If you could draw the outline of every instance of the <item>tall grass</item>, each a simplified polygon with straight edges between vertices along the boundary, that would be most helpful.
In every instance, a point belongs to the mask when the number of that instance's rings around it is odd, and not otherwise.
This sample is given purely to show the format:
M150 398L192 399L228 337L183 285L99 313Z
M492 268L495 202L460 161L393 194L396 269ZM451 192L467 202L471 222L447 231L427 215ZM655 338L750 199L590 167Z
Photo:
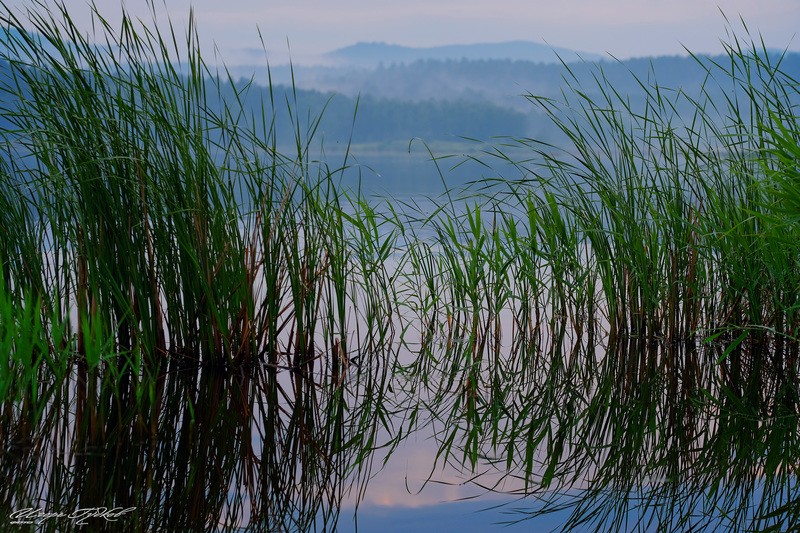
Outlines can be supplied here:
M513 163L524 177L517 180L483 179L467 194L472 206L460 213L444 210L422 220L436 236L426 248L428 257L411 251L410 286L427 287L415 308L426 339L409 371L415 372L433 418L446 421L437 432L442 459L455 460L475 471L490 468L520 481L522 491L545 499L544 510L571 508L574 512L565 527L644 528L654 525L673 531L690 527L781 528L795 516L798 415L798 354L800 274L796 212L799 85L792 72L783 71L780 57L753 41L732 39L727 63L696 57L708 74L699 91L666 88L649 79L640 79L641 99L617 93L598 67L593 85L586 86L565 66L565 89L559 101L529 95L530 102L561 130L568 142L559 148L536 139L519 139L485 153L484 165ZM588 489L576 497L574 486Z
M181 357L216 365L239 365L262 360L274 365L288 351L296 364L313 364L323 318L329 322L323 340L328 354L336 341L344 346L351 333L343 308L362 276L353 277L351 256L366 268L372 245L368 205L345 199L334 185L343 166L332 168L311 159L318 118L304 116L292 100L263 103L261 116L247 116L243 110L246 86L232 100L222 100L222 80L203 63L192 23L185 42L179 41L172 26L166 36L140 27L127 16L114 28L95 11L95 36L82 35L62 4L60 12L30 11L24 21L9 13L2 22L10 28L29 27L33 32L9 32L3 60L9 63L2 89L10 126L4 133L4 209L3 276L10 297L21 301L25 294L41 301L45 328L55 316L78 341L78 357L89 356L84 340L95 333L111 340L114 352L150 365ZM289 157L279 151L274 109L282 104L290 109L295 142ZM379 292L387 286L380 269L370 268L369 281ZM385 322L386 306L371 306L369 321ZM357 229L345 234L343 221L353 222Z
M641 99L618 94L599 70L588 89L565 65L565 89L559 101L528 96L541 114L559 127L568 144L559 148L535 139L516 139L486 152L480 164L513 165L522 179L483 178L460 194L448 189L431 213L343 194L338 182L349 162L331 166L314 158L319 116L299 109L293 92L272 91L257 116L246 113L247 83L223 99L223 86L234 85L204 64L193 26L182 41L172 27L162 35L125 17L116 28L95 11L95 35L82 35L63 5L53 11L42 6L19 17L3 8L2 21L8 31L0 89L4 119L0 165L0 386L5 394L0 437L43 442L32 426L59 417L58 406L73 402L76 456L54 453L64 465L80 464L86 451L131 439L154 443L158 434L178 435L178 445L138 456L148 468L130 468L93 493L106 472L99 463L88 466L93 478L75 477L84 504L125 502L155 511L162 498L193 509L185 520L167 513L139 524L203 529L214 519L241 520L243 500L228 502L213 490L243 483L249 492L250 524L267 529L308 529L335 525L347 475L357 477L363 495L381 431L393 450L403 436L429 423L441 445L436 459L514 479L522 493L545 501L541 512L572 508L566 527L657 527L676 530L697 527L783 527L797 518L799 281L798 180L800 86L774 53L735 39L723 64L698 56L708 75L698 93L640 80ZM155 469L171 467L173 493L128 493L120 479L151 484ZM282 145L275 109L287 107L294 144ZM14 457L2 467L65 473L58 468ZM4 505L30 500L31 487L23 484L19 494L5 494ZM217 370L194 371L184 384L172 372L197 365ZM188 477L204 484L197 492L182 482ZM71 504L67 482L58 503ZM385 357L403 351L393 367ZM232 428L231 440L216 438Z
M272 91L256 117L245 112L248 84L238 85L233 97L224 98L222 89L233 82L204 64L192 20L183 42L171 25L166 33L150 30L125 14L117 27L93 11L94 35L82 35L63 3L52 9L42 4L20 16L3 7L1 21L8 31L0 57L3 69L0 92L5 122L0 161L2 276L0 280L0 385L6 399L0 423L0 440L10 446L25 442L48 448L52 455L11 454L2 462L4 472L21 471L22 478L1 495L4 511L43 504L50 508L137 506L126 527L204 529L210 527L290 530L334 527L345 493L362 491L378 430L388 423L385 380L395 304L387 258L392 251L394 230L380 221L364 198L344 196L337 184L349 161L333 167L315 159L319 115L299 109L294 92ZM276 116L282 105L287 109L294 143L280 145ZM162 487L152 490L160 471L168 476ZM228 498L228 487L248 489Z

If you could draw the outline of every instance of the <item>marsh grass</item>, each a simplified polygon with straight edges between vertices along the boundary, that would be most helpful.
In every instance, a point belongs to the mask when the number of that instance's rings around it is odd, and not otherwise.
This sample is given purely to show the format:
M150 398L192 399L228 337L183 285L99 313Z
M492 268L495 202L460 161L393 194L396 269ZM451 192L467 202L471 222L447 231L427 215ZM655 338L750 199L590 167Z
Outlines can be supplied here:
M372 324L392 310L376 303L375 295L388 290L376 261L387 254L389 242L372 250L375 220L366 203L343 197L335 183L348 161L333 169L311 157L318 118L304 116L287 95L295 137L294 156L288 157L278 151L273 102L264 103L261 116L246 116L241 105L248 86L243 86L232 101L221 101L220 82L202 61L193 27L182 44L171 27L168 35L150 32L126 17L116 29L95 12L96 35L81 35L62 5L60 13L29 12L27 22L37 34L10 31L5 56L10 74L3 85L5 101L14 102L4 112L13 126L5 132L3 182L5 193L3 252L4 288L13 300L40 300L45 329L54 318L66 327L65 338L77 338L78 357L92 359L91 341L104 337L121 360L140 360L149 367L182 357L206 364L236 366L264 360L274 365L289 352L295 366L314 363L317 328L327 320L324 339L327 353L337 341L343 353L350 333L344 309L354 286L366 283L373 302L367 317ZM9 14L3 24L19 29L23 22ZM360 265L364 281L349 268L353 262Z
M780 528L797 520L799 279L798 83L764 47L734 39L725 64L698 57L708 76L697 94L640 79L641 99L618 94L598 66L594 87L582 87L567 65L561 101L528 96L532 104L561 130L567 146L520 138L466 158L490 174L460 191L449 189L425 212L412 202L377 202L339 188L350 153L336 166L316 158L319 115L300 110L294 92L271 91L259 114L245 113L248 83L223 99L222 85L235 85L203 62L193 25L183 41L171 26L163 35L125 18L114 28L95 11L95 35L81 35L64 6L16 15L3 8L3 26L37 32L7 32L0 85L6 123L0 161L0 384L4 398L0 438L8 445L2 468L31 474L3 494L4 509L33 500L46 484L53 505L138 505L137 527L203 528L244 523L257 530L327 529L336 525L340 503L349 491L364 495L377 449L391 453L404 437L427 425L440 444L434 460L517 482L519 492L545 503L534 514L571 509L565 528L684 530L691 527ZM286 107L294 144L287 147L274 110ZM159 471L170 472L170 485L136 492L131 486L153 487ZM52 463L17 451L36 447L52 451ZM497 178L492 166L514 167L516 179ZM429 151L439 173L452 158L437 158ZM159 509L190 508L183 516ZM226 499L229 487L246 488Z
M151 529L239 528L242 523L259 530L303 530L334 527L344 494L362 491L379 428L388 423L391 402L384 401L394 309L390 273L382 264L392 249L393 233L360 196L347 197L337 186L348 160L334 167L316 159L318 115L299 109L294 92L272 93L257 117L244 111L248 85L239 85L233 99L223 99L221 87L233 81L209 69L200 55L193 21L183 42L171 26L164 35L125 16L116 28L94 11L94 35L80 34L64 4L16 15L3 6L2 23L8 30L2 49L3 155L0 159L2 277L0 283L0 382L4 398L0 439L4 446L3 471L20 475L1 495L4 512L38 504L54 509L94 506L133 506L140 510L124 527ZM275 109L286 106L294 144L279 146ZM50 522L44 526L56 531L69 525Z
M598 66L593 86L582 86L565 64L565 89L560 102L529 95L531 101L570 141L559 148L534 139L520 139L484 152L483 165L513 163L524 177L518 180L484 179L474 185L469 206L461 213L444 209L422 220L435 234L428 259L411 252L410 286L427 287L417 308L420 327L427 337L413 366L437 419L446 421L438 435L441 459L456 461L477 472L488 465L519 480L522 491L547 501L541 512L572 509L569 527L682 530L690 527L783 528L797 515L798 345L799 248L796 221L799 83L763 45L734 39L728 50L729 64L696 57L708 74L699 92L667 89L653 80L640 80L641 99L616 93ZM566 495L576 487L588 487L578 498Z

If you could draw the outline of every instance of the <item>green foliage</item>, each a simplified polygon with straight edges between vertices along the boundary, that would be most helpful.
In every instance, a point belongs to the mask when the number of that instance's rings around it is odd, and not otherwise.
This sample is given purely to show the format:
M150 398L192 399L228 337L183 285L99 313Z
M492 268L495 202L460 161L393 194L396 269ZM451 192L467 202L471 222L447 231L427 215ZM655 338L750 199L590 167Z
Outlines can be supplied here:
M430 250L431 262L414 252L407 286L427 288L414 308L425 340L409 372L416 374L435 418L447 422L436 433L441 458L458 461L473 472L497 467L504 479L521 479L524 491L546 502L530 516L568 508L573 512L563 527L595 530L716 528L755 529L784 527L796 517L797 414L800 410L799 348L800 240L796 225L800 86L780 58L761 47L734 42L724 60L695 59L705 75L699 91L671 90L652 80L637 78L639 96L630 99L600 65L591 84L565 64L566 85L560 98L528 97L568 141L559 147L539 139L523 139L486 151L481 160L486 166L514 164L522 179L480 180L459 194L468 201L463 209L454 208L455 191L449 191L437 212L420 218L434 237L416 250Z
M0 390L7 398L0 420L1 435L29 435L41 419L71 434L75 456L43 465L37 457L12 459L38 473L53 467L53 500L102 505L124 500L149 508L192 509L186 516L152 513L179 529L200 530L225 518L235 524L241 500L228 503L227 488L247 486L255 527L304 530L335 525L345 477L353 476L366 487L372 455L383 437L391 451L403 437L425 426L440 445L435 459L477 472L489 466L547 504L539 513L560 508L566 490L585 486L564 528L622 529L636 501L641 509L636 527L681 530L697 527L783 527L797 517L800 302L800 239L798 235L798 84L765 49L734 42L725 61L696 58L704 80L698 96L634 76L640 96L631 100L600 65L589 88L573 68L564 66L567 84L559 98L528 97L566 142L562 147L524 137L467 159L490 170L494 162L517 170L519 179L483 178L420 206L395 200L381 205L340 191L349 156L335 166L315 159L315 138L326 130L325 117L304 112L303 92L222 82L204 64L191 30L185 42L140 27L126 16L116 29L95 12L96 29L108 46L99 48L76 29L64 5L19 19L4 11L2 23L21 31L8 32L0 90L4 97L0 183ZM358 106L372 120L391 123L406 136L414 112L425 112L445 131L468 123L442 119L467 108L439 102L409 105L405 118L366 97ZM106 484L80 478L87 450L101 449L111 457L127 467ZM519 117L492 111L469 120L501 128ZM143 467L126 462L122 448L137 437ZM159 471L169 471L168 496L150 488ZM76 502L70 498L69 476L88 488ZM59 388L54 382L75 375L74 388ZM186 379L174 371L182 365L195 369ZM164 525L143 518L139 530ZM158 432L166 443L151 455ZM66 411L69 429L54 422ZM92 474L117 470L94 464Z
M312 160L311 150L322 119L301 115L297 91L268 92L217 80L202 61L193 32L180 44L171 36L143 31L128 17L114 29L96 12L96 28L108 46L98 47L79 32L62 6L62 12L29 13L31 32L8 32L4 59L8 67L2 88L9 126L4 131L4 209L3 276L17 299L26 291L43 302L43 313L57 315L67 326L66 337L76 337L78 353L94 368L103 358L88 349L112 337L106 348L125 357L138 353L149 366L172 354L212 364L240 364L264 359L275 364L279 354L290 351L297 361L314 356L317 324L328 306L338 306L336 333L343 339L348 329L342 307L348 297L351 272L343 265L369 243L332 230L342 208L358 214L364 204L345 205L334 183L347 163L333 169ZM3 23L19 29L24 23L10 14ZM293 158L278 152L278 145L293 147ZM326 335L324 342L331 346L335 338Z

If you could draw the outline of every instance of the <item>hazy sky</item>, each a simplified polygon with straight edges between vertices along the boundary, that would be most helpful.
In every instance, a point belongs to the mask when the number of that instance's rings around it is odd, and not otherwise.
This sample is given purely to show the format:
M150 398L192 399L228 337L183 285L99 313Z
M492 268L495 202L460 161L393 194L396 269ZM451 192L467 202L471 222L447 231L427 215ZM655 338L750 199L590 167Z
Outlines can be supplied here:
M721 11L728 16L736 33L743 34L739 18L743 17L752 34L761 34L769 47L800 49L800 36L794 35L800 27L800 0L588 0L391 0L165 0L157 0L159 12L170 14L173 22L185 25L191 4L194 8L204 47L216 42L228 64L260 60L264 53L247 55L247 48L262 48L257 34L260 27L274 64L285 61L288 41L294 62L306 63L315 55L361 41L379 41L412 46L531 40L593 53L610 53L620 58L635 56L682 53L684 45L694 52L712 53L721 51L720 40L725 39L726 23ZM95 0L106 17L114 19L120 11L118 0ZM68 0L67 5L76 19L88 20L85 0ZM127 0L128 11L150 21L145 0ZM5 0L8 6L33 5L23 0Z

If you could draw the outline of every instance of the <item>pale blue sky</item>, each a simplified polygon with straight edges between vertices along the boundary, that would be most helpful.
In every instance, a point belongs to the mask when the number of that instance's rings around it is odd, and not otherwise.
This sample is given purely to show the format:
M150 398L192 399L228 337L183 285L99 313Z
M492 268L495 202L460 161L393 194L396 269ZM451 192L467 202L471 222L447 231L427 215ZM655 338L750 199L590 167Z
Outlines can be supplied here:
M274 64L286 61L288 41L295 63L310 63L316 55L361 41L380 41L410 46L428 46L516 40L531 40L593 53L610 53L620 58L635 56L682 53L684 45L696 53L713 53L721 51L720 40L725 38L726 25L720 9L734 22L733 28L741 34L740 15L746 22L753 34L761 34L769 47L800 49L800 37L794 35L800 27L800 0L588 0L340 0L335 2L318 0L169 0L157 0L160 11L166 13L177 23L184 24L188 17L189 6L193 4L205 49L214 41L222 51L223 57L230 64L260 60L243 52L249 48L260 48L257 28L261 29ZM118 17L120 1L116 0L96 0L103 13L112 19ZM145 0L127 0L128 11L150 21ZM85 0L68 0L69 8L76 19L86 20ZM5 0L8 6L32 5L26 0Z

